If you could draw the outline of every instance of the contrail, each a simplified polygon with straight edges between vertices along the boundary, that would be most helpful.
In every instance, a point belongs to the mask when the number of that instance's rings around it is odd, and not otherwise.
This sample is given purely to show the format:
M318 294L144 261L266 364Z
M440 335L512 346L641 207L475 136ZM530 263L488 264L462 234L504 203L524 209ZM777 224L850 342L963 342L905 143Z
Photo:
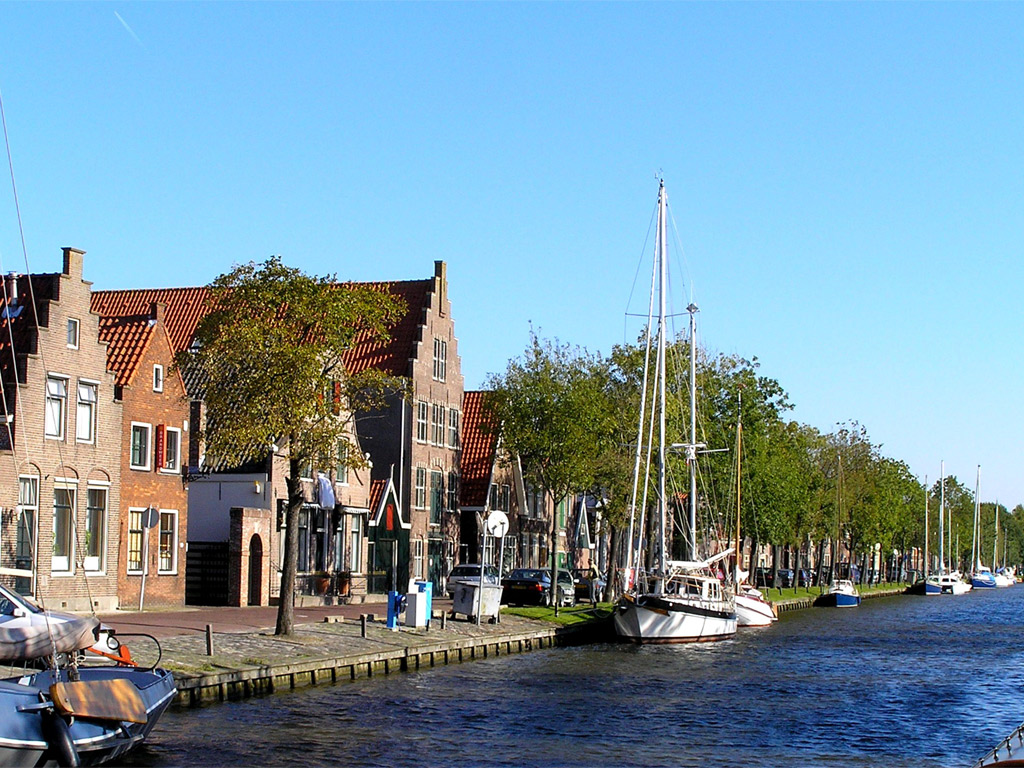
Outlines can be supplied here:
M140 46L140 47L144 47L142 41L134 31L128 24L120 15L117 11L114 11L114 14L124 28Z

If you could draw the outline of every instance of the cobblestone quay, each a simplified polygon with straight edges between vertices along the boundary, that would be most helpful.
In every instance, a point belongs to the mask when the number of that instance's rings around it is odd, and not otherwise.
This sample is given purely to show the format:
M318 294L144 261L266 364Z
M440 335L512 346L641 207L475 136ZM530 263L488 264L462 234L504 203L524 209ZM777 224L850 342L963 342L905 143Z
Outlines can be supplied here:
M247 609L209 609L171 614L124 614L102 617L104 622L115 627L140 663L151 664L156 661L151 640L130 637L133 632L158 636L163 655L158 664L173 672L178 688L177 705L186 707L300 687L329 683L577 643L591 642L612 636L609 618L567 627L503 614L499 624L475 623L447 616L438 608L429 628L387 628L383 605L337 606L346 610L298 609L294 635L275 636L272 624L256 629L249 625L267 617ZM366 615L365 634L360 614ZM208 618L211 631L207 632L204 620Z

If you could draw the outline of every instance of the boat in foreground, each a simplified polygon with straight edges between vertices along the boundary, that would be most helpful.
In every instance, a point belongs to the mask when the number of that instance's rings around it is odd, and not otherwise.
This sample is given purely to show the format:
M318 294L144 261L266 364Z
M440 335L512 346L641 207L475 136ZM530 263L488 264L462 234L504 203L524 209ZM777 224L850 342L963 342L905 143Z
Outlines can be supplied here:
M177 692L172 674L162 668L137 666L127 648L98 620L55 611L44 611L26 598L0 585L0 603L6 612L0 615L0 663L24 665L25 673L0 681L0 766L63 766L96 765L120 758L144 741Z

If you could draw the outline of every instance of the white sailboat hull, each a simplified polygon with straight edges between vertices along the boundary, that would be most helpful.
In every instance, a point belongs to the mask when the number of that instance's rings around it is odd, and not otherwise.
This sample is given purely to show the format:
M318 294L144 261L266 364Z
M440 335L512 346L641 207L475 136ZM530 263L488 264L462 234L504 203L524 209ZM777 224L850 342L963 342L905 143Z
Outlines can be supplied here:
M643 594L637 596L627 595L619 602L614 617L614 624L619 637L635 643L682 643L714 641L728 638L735 635L737 626L737 613L724 603L710 604L705 601L689 601L679 596Z
M735 597L735 607L738 627L753 626L767 626L774 622L777 618L774 607L761 596L739 593Z

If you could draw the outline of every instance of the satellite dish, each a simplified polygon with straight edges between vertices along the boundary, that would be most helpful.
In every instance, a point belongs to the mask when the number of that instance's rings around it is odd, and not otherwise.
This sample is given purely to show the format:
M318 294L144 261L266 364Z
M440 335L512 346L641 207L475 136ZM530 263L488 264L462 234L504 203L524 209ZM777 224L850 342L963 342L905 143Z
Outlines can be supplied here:
M489 535L499 538L503 538L509 530L509 522L507 514L499 509L490 513L485 523L486 530Z

